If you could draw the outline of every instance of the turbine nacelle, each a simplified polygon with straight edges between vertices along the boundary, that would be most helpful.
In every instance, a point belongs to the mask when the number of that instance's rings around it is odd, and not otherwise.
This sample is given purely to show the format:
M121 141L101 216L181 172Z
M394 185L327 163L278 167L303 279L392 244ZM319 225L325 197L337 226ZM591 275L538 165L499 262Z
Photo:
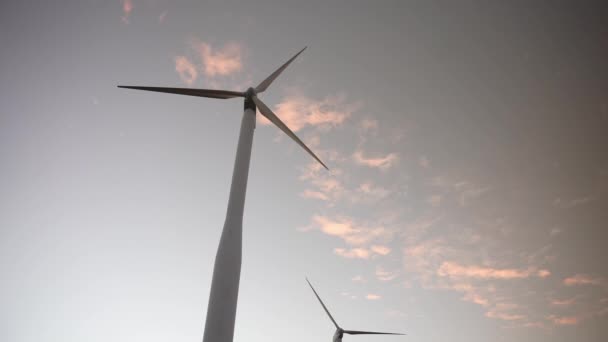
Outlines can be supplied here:
M334 334L333 338L333 342L341 342L344 334L344 330L340 328L337 328Z

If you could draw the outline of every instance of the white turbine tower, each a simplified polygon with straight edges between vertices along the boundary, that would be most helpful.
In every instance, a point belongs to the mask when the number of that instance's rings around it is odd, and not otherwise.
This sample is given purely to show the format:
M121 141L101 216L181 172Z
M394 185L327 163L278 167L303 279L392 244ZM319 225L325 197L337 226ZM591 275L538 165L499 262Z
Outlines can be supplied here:
M259 112L291 138L327 169L326 165L278 118L256 95L262 93L305 48L304 48L254 88L250 88L243 92L223 90L130 86L117 86L121 88L125 88L193 96L223 99L239 97L244 97L244 111L240 131L225 221L216 256L204 332L203 342L232 342L233 338L241 267L242 241L242 223L247 182L255 123L256 106Z
M335 342L342 342L343 336L344 334L355 335L361 335L365 334L366 335L404 335L406 334L396 333L376 332L364 331L346 330L340 327L334 319L325 305L319 296L310 282L306 278L306 280L320 303L323 308L336 328L332 341Z

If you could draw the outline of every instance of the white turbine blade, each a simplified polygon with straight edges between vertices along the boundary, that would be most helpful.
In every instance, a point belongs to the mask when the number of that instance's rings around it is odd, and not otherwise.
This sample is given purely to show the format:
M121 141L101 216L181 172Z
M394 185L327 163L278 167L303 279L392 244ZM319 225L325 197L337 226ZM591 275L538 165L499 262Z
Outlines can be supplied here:
M243 97L244 93L235 91L223 90L204 89L182 88L155 87L133 86L117 86L120 88L125 88L130 89L150 91L168 93L184 95L202 97L225 99L237 97Z
M337 329L341 329L336 322L319 296L312 285L306 277L306 280L317 298L320 303L331 320Z
M301 50L289 60L274 72L267 78L258 85L255 89L256 93L260 93L266 90L268 87L282 72L294 59L304 51L307 47L306 47Z
M329 170L327 166L301 141L272 111L258 98L255 96L251 96L254 102L258 108L261 114L263 115L297 143L322 165L325 169Z
M370 334L389 335L407 335L405 334L399 333L395 333L377 332L360 331L348 330L344 330L343 332L347 334L355 335L364 334Z

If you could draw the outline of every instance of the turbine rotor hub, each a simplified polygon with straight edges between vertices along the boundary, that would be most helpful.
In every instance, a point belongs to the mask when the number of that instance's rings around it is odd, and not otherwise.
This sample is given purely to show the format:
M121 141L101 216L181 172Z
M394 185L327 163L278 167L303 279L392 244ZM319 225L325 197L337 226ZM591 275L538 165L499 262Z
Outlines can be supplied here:
M250 87L246 90L245 94L245 98L251 98L251 97L256 95L255 89L251 87Z

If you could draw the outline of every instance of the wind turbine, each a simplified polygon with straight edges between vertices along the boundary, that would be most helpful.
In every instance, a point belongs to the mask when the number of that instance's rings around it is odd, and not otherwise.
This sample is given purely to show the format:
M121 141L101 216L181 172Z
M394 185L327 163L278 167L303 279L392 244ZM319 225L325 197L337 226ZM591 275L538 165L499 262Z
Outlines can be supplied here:
M131 86L117 86L121 88L125 88L184 95L222 99L244 97L244 113L242 119L225 221L216 256L204 331L203 342L232 342L233 338L240 276L242 253L242 223L253 136L255 126L256 106L260 113L296 142L324 167L329 168L256 96L266 90L270 85L298 55L304 51L305 47L254 88L250 88L243 92L224 90Z
M332 322L336 328L336 330L333 336L333 342L341 342L344 334L355 335L360 335L364 334L371 335L404 335L406 334L396 333L376 332L364 331L346 330L341 328L334 319L325 305L321 299L308 279L306 280L320 303Z

